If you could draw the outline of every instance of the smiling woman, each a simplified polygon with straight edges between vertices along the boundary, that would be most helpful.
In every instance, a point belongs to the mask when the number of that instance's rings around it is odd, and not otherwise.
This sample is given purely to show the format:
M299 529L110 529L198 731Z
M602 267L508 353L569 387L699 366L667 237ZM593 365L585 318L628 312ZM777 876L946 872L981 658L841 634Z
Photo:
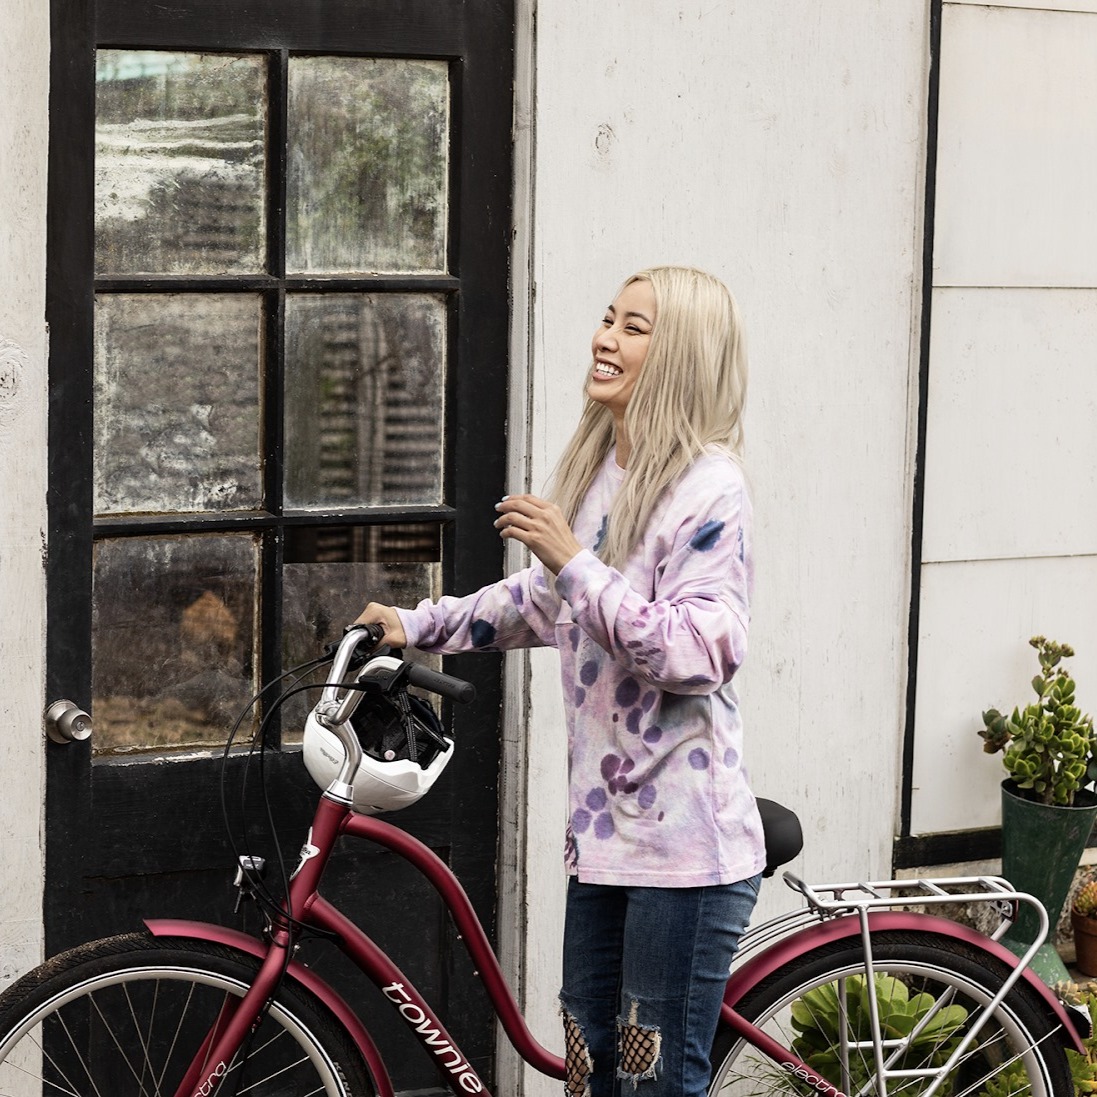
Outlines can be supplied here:
M358 620L383 623L391 642L434 653L553 645L560 653L568 733L570 819L565 838L568 889L562 989L569 1092L609 1097L616 1077L644 1080L649 1097L699 1097L708 1086L710 1049L728 967L752 907L765 858L758 811L742 770L742 727L732 679L745 654L751 582L751 510L738 460L746 371L739 318L732 296L720 281L692 268L666 267L642 271L625 282L594 333L584 415L557 468L551 499L514 494L496 505L499 536L523 542L537 558L535 565L464 598L424 600L413 611L370 603ZM688 1021L664 1004L687 998L693 1003Z
M593 336L592 349L594 360L586 392L590 398L610 409L613 414L617 439L617 459L622 468L628 464L629 445L624 425L624 415L641 369L647 356L652 330L656 316L656 302L650 280L638 279L627 284L607 311L605 317Z

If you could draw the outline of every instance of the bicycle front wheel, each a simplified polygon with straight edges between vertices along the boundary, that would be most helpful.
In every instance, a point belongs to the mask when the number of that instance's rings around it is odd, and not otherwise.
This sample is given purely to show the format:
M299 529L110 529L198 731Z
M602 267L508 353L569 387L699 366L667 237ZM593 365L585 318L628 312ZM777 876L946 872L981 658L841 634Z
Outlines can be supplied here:
M243 996L258 970L258 960L212 943L137 933L89 943L49 960L0 994L0 1096L20 1097L172 1097L208 1032L225 1008ZM279 989L272 1006L228 1068L215 1093L253 1097L376 1097L377 1090L358 1051L336 1018L310 993L287 983Z
M878 1011L888 1097L917 1097L930 1087L966 1034L986 1015L986 1007L1009 974L1005 964L984 952L948 937L922 932L873 934L874 977L872 985ZM770 975L746 994L737 1010L848 1096L880 1094L867 982L859 938L826 944ZM936 1089L940 1097L1073 1097L1073 1089L1061 1027L1037 994L1021 981L985 1021L971 1044ZM710 1097L763 1097L768 1094L817 1095L813 1089L721 1025L714 1043Z

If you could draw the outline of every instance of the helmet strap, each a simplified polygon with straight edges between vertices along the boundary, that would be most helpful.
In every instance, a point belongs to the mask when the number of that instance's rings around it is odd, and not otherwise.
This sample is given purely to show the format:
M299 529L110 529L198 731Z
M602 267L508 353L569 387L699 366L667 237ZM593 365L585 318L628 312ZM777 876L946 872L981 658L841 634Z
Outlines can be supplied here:
M418 753L414 721L409 699L406 690L400 689L395 694L393 698L402 716L407 741L408 759L413 763L418 761Z

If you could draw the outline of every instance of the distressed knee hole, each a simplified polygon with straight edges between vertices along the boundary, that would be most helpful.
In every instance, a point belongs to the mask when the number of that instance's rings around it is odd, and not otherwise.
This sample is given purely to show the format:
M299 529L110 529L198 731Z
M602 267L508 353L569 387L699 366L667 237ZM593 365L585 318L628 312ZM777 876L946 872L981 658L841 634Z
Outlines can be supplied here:
M658 1028L641 1026L637 1021L638 1005L634 1000L627 1020L618 1019L619 1077L635 1082L656 1077L656 1067L661 1053L661 1034Z
M591 1057L583 1031L574 1017L566 1009L562 1011L565 1037L565 1090L569 1097L590 1097L590 1077L593 1069Z

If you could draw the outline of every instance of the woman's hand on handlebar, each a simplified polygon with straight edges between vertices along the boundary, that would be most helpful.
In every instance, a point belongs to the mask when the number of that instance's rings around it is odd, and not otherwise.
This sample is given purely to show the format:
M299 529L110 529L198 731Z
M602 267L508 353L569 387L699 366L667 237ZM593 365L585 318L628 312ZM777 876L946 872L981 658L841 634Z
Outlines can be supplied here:
M358 624L381 624L385 631L384 642L395 648L402 648L406 646L406 636L395 607L387 606L371 601L353 623Z

